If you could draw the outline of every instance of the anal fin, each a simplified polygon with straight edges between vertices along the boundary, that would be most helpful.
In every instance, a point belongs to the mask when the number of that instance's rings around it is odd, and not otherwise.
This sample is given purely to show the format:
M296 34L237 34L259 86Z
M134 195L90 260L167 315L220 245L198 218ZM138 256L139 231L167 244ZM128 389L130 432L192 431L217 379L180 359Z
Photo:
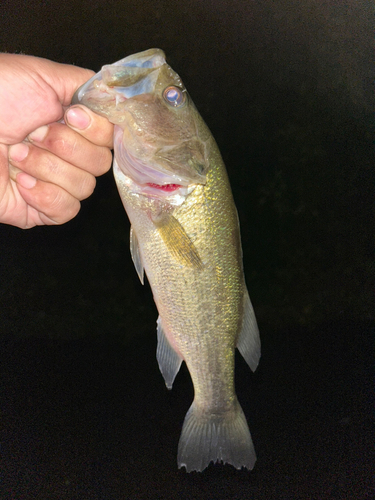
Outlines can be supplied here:
M164 378L167 388L171 389L175 378L180 368L182 362L182 358L176 353L170 344L164 332L161 321L160 315L157 321L157 351L156 355L160 370Z
M243 308L244 314L242 326L238 341L237 346L241 354L253 372L257 368L261 353L261 348L259 332L254 312L247 289L245 289Z

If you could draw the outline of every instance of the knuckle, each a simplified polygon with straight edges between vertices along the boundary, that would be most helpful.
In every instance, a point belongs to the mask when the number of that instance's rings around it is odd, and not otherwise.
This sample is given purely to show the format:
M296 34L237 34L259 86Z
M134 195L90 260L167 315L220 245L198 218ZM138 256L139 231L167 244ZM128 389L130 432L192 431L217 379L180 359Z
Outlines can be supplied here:
M99 157L98 160L98 170L100 174L102 174L106 172L110 169L112 162L113 156L112 158L112 153L109 148L105 147L102 147L100 151Z
M82 199L84 199L92 195L96 186L96 179L93 175L89 174L86 174L83 179L81 188L82 194L81 200Z
M81 206L80 202L76 199L74 199L70 206L70 207L69 211L68 209L65 215L66 219L65 222L67 222L75 217L79 213Z
M61 194L59 194L60 189L56 188L58 187L47 183L43 186L43 190L39 192L37 196L37 200L36 200L38 204L49 208L54 208L59 201L59 198L61 198Z
M53 185L45 184L42 192L40 192L37 202L43 212L57 223L61 223L66 222L76 216L80 208L80 204L78 200L69 194L62 188Z
M73 157L76 150L77 142L76 140L68 140L62 137L55 140L53 146L54 151L56 155L60 157L60 158L69 159Z
M61 158L68 160L74 157L79 146L78 141L78 135L70 130L66 125L62 124L51 124L50 127L50 131L47 137L44 141L44 147L49 151L55 155Z
M107 118L97 115L93 113L92 124L90 128L86 133L86 137L95 144L105 147L111 148L113 144L113 133L114 125L109 122Z

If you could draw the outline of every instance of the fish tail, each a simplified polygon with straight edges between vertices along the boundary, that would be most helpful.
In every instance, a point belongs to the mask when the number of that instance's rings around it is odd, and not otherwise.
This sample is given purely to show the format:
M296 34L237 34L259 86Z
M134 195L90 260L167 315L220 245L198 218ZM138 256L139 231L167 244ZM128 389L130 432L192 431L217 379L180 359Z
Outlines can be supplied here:
M240 404L236 401L231 410L219 415L200 410L194 402L186 415L178 447L178 468L185 467L187 471L202 471L212 462L220 461L231 464L238 469L245 467L252 470L256 460L256 455L246 419Z

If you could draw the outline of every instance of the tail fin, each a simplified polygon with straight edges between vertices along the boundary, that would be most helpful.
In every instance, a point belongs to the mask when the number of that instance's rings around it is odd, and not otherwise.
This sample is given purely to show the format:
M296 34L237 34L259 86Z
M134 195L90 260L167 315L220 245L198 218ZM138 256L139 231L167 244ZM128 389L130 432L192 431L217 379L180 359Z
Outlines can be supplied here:
M236 401L232 410L220 415L203 412L193 403L185 417L178 449L178 467L186 467L187 472L204 470L212 462L220 461L231 464L238 469L244 468L253 469L256 459L256 455L246 420L240 404Z

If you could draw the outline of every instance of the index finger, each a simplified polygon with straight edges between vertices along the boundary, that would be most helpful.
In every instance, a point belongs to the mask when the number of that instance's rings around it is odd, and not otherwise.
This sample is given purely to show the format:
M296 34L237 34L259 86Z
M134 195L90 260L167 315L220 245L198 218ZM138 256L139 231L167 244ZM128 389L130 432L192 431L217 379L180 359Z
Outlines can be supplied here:
M69 127L77 132L91 142L97 145L107 147L113 150L113 133L114 125L107 120L107 118L98 115L83 105L74 105L65 112L65 122Z

